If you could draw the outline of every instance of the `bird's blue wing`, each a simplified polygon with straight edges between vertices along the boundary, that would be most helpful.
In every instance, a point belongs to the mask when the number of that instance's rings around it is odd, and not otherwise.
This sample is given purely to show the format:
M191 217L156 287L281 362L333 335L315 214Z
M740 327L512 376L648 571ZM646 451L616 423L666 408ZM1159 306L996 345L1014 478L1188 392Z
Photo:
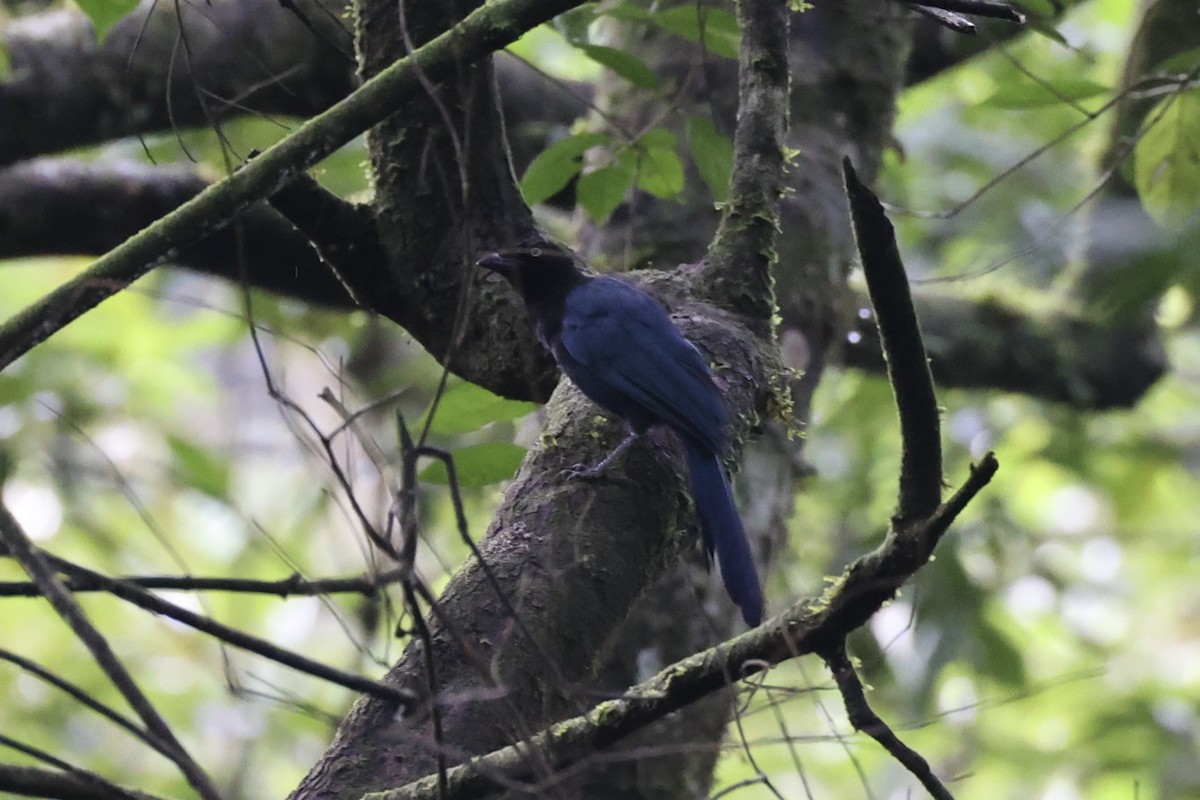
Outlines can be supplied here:
M641 427L660 421L706 445L713 453L722 451L727 414L703 355L679 333L660 304L644 292L621 281L608 277L594 279L572 291L566 298L561 339L564 351L559 358L568 374L590 398Z

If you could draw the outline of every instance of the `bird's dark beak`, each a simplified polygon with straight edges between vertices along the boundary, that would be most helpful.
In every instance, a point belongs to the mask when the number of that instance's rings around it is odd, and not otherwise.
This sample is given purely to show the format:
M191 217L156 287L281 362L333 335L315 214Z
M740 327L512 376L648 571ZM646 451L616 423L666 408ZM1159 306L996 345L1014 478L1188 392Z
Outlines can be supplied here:
M512 275L516 264L515 259L494 252L486 255L478 260L477 265L481 267L505 277Z

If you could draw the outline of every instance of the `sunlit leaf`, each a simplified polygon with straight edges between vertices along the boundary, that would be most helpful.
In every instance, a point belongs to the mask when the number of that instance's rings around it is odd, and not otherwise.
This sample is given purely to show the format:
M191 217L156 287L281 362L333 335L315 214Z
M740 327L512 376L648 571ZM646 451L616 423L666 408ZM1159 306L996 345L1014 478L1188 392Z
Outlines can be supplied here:
M653 16L652 20L662 28L692 41L703 43L706 48L715 54L733 59L738 57L740 42L740 33L735 15L726 9L707 7L698 7L692 3L675 6Z
M1165 97L1147 116L1149 127L1136 146L1134 177L1139 196L1147 212L1162 226L1176 229L1200 210L1200 90Z
M1157 73L1186 73L1196 68L1200 61L1200 48L1194 48L1174 54L1159 64L1150 72Z
M175 470L184 485L219 499L225 498L229 480L230 468L228 460L212 450L205 448L179 436L171 435L166 438L172 455Z
M1022 687L1028 679L1022 652L1006 634L988 622L985 616L974 629L982 652L979 662L981 670L1001 683L1011 687Z
M631 3L623 3L613 6L603 7L602 13L608 16L629 21L645 21L653 18L653 13L642 7Z
M620 162L594 170L581 176L576 187L577 201L597 224L603 224L624 199L627 191L633 181L635 174L635 161L630 158L623 158Z
M577 44L578 48L590 58L615 72L622 77L641 88L654 89L658 87L659 81L654 72L641 60L627 51L621 49L591 44Z
M740 33L735 15L726 9L707 6L699 7L694 4L683 4L660 11L649 11L630 2L603 8L602 13L620 19L637 22L649 21L669 32L696 42L702 42L706 48L715 54L733 59L737 59L740 43Z
M459 486L474 487L490 485L511 478L527 452L517 445L506 442L490 442L455 450L453 454ZM442 461L433 461L419 473L419 480L445 485L449 483L448 473Z
M1124 320L1142 312L1185 274L1193 265L1182 256L1181 248L1167 241L1168 236L1164 234L1163 246L1150 248L1130 256L1121 266L1096 275L1087 286L1088 309L1106 320Z
M692 158L702 178L717 201L724 201L728 194L733 162L733 145L730 139L721 133L710 119L703 117L691 117L688 122L687 137Z
M1038 18L1032 18L1027 21L1027 27L1052 41L1069 48L1070 44L1064 35L1057 29L1053 23L1037 19Z
M465 381L459 381L449 386L442 396L435 413L431 427L432 432L442 434L460 434L478 430L489 424L514 420L534 411L538 406L533 403L507 399L494 394L481 387ZM418 429L423 428L428 415L418 423Z
M639 155L637 169L637 184L640 188L657 197L668 199L675 197L684 187L684 173L682 164L676 151L677 142L674 134L664 128L657 128L647 133L639 142Z
M1056 7L1055 3L1048 0L1021 0L1020 4L1022 11L1031 15L1047 17L1055 16L1061 12L1061 7Z
M1110 93L1110 88L1084 77L1053 80L1044 85L1028 81L1022 82L1015 81L1004 84L985 101L991 106L1008 109L1024 109L1058 105L1066 100L1078 101Z
M137 0L74 0L78 6L92 22L95 32L97 42L102 42L114 24L122 18L132 12L137 5Z
M539 154L530 164L521 180L521 189L526 202L532 205L544 201L563 189L582 169L582 156L590 148L605 143L609 137L600 133L590 132L575 134L554 143Z

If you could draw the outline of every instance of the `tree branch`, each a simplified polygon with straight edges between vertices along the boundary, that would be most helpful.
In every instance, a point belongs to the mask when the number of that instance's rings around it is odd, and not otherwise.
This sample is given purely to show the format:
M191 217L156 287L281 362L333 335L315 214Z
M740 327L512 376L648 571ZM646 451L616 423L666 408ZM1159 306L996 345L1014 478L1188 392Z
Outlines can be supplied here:
M1167 357L1155 326L1136 320L1105 322L1074 310L1036 308L999 297L963 297L927 289L916 292L913 299L923 327L933 377L942 388L1009 391L1085 409L1132 408L1167 370ZM876 324L870 314L860 314L851 333L851 342L840 349L842 364L878 373L885 369ZM859 294L855 307L866 309L869 301Z
M866 733L878 742L919 780L935 800L954 800L951 794L933 772L925 758L902 742L891 729L871 708L866 698L863 686L846 652L844 643L821 654L834 677L846 707L848 718L855 729Z
M918 0L900 0L907 5L914 7L921 6L932 9L937 9L954 14L962 14L1000 19L1019 24L1023 24L1025 20L1025 15L1010 3L993 0Z
M12 20L0 32L11 66L0 86L0 166L38 155L152 131L213 124L239 113L282 114L304 117L321 112L350 92L355 85L353 46L341 18L347 4L334 0L247 0L205 4L145 2L114 25L102 43L97 44L89 19L77 10L54 10Z
M37 677L62 691L79 703L107 719L156 750L160 749L159 743L143 729L138 727L135 723L110 707L102 703L82 688L61 678L32 661L6 649L0 648L0 660L9 662Z
M48 562L53 564L55 569L84 582L100 586L105 592L145 610L174 620L209 635L218 640L321 679L378 697L395 706L407 706L415 700L414 694L384 683L331 667L265 641L163 600L145 589L108 577L57 557L46 555Z
M384 586L399 582L401 570L394 569L375 575L321 579L306 579L298 573L276 581L216 577L168 576L123 576L110 579L115 582L148 590L197 591L213 591L270 595L286 598L290 596L312 596L342 593L362 594L369 597L378 594ZM85 574L75 574L63 580L63 586L72 593L107 591L106 582L96 580ZM41 597L41 591L34 582L2 581L0 585L0 597Z
M728 199L707 256L712 268L704 279L729 285L711 293L726 310L745 315L764 338L774 340L773 318L777 311L773 287L773 268L777 260L776 235L779 228L779 204L784 185L784 148L788 119L789 62L788 57L789 9L785 3L739 0L736 6L742 36L738 67L738 110L734 141L733 166Z
M204 800L220 800L220 795L209 778L178 741L170 727L158 713L117 657L104 638L91 623L58 579L44 555L36 548L4 504L0 501L0 542L7 554L14 558L40 587L43 595L89 651L97 664L142 720L148 731L157 741L156 748L176 764L191 785Z
M998 466L990 453L971 473L964 485L929 518L916 524L905 536L891 536L879 549L859 559L847 569L826 597L801 601L785 613L736 638L671 665L614 700L603 702L582 716L555 724L532 740L487 754L447 771L447 793L438 795L436 776L429 776L397 789L364 795L363 800L455 800L477 796L531 776L525 751L542 752L559 770L725 686L730 682L799 656L823 651L863 624L932 555L933 549L959 513L990 480Z
M157 796L115 785L92 773L73 768L69 771L59 771L5 764L0 764L0 792L23 796L49 798L56 800L162 800Z
M195 197L211 183L192 168L124 163L117 165L48 158L24 162L0 171L0 258L53 254L97 255L117 246ZM170 258L171 263L326 307L352 310L356 305L328 265L322 261L308 240L277 212L261 201L246 207L230 224L179 250ZM360 286L368 279L352 274ZM365 293L369 299L380 294ZM388 308L377 309L386 315Z
M860 182L848 156L842 162L855 236L879 331L883 354L898 409L903 447L895 524L902 527L907 520L926 518L940 504L942 484L942 461L939 412L927 358L905 271L898 251L893 228L877 198Z
M1166 357L1155 329L1133 322L1102 322L1072 310L1031 308L996 297L968 298L917 286L913 299L922 322L932 370L937 383L946 388L1002 389L1086 409L1120 408L1133 406L1166 370ZM209 182L189 168L94 164L65 159L40 159L0 170L0 258L61 253L92 255L115 246L200 192ZM357 307L329 264L322 261L312 243L276 211L260 202L240 213L236 223L183 250L172 260L175 264L235 281L245 280L255 287L329 308L350 310ZM844 365L873 372L885 370L876 324L870 315L858 315L851 343L836 349ZM361 290L379 277L354 269L358 260L342 268L342 276L373 311L396 321L418 324L403 309L419 300L401 303L391 293ZM539 387L553 384L554 366L547 364L545 378L522 384L527 399L545 400ZM463 376L481 385L496 385L497 376L475 370ZM798 311L789 305L780 310L789 325ZM866 308L870 301L859 293L854 306ZM497 369L493 360L481 360L477 368ZM783 255L784 272L791 269L791 257Z
M180 248L192 244L222 225L246 206L279 190L288 181L393 112L400 102L422 90L421 77L434 82L452 74L461 63L478 59L509 43L525 31L578 4L579 0L507 0L485 4L456 26L384 70L331 109L307 121L291 135L239 170L99 259L88 271L57 289L0 327L0 369L99 303L174 255Z

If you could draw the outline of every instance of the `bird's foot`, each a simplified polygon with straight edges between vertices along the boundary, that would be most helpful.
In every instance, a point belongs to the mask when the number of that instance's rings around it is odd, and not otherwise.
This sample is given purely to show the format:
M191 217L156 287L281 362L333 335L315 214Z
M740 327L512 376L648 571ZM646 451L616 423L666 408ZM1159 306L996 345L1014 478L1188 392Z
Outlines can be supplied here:
M581 464L560 471L559 476L560 480L565 481L576 479L587 481L603 480L609 483L627 486L635 485L635 481L618 470L608 470L609 464L602 462L591 467L587 467Z
M559 476L561 480L579 479L586 480L595 480L603 475L605 464L602 463L588 467L582 464L578 464L560 471Z
M585 467L581 464L577 464L562 471L559 477L564 479L577 478L588 480L593 480L602 476L610 465L641 435L636 432L630 432L614 450L598 463L590 467Z

